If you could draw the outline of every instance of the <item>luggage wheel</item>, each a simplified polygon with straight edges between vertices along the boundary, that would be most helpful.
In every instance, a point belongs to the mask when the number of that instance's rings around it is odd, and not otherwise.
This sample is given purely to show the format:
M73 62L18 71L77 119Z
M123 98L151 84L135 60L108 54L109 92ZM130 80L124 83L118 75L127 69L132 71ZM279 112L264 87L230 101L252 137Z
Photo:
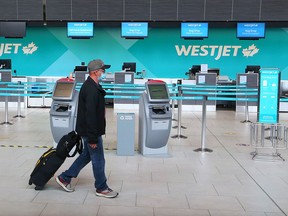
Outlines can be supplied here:
M44 187L45 186L35 186L35 190L42 190Z

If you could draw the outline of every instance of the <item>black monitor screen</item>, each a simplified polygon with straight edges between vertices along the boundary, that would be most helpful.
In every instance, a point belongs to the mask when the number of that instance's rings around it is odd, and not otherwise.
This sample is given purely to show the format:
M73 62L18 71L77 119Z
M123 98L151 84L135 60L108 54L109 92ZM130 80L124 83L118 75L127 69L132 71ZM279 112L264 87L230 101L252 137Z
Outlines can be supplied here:
M26 22L0 22L0 37L3 36L3 37L12 38L22 38L26 36Z
M72 100L75 88L75 82L57 82L55 85L52 97L55 100Z
M166 83L146 83L146 87L150 102L164 102L169 101L169 93L167 88Z
M201 65L192 65L191 71L193 75L194 75L199 72L201 71Z
M245 71L247 73L251 72L252 74L252 72L255 73L259 73L260 67L259 65L247 65Z
M0 59L0 70L3 69L11 69L12 67L11 63L11 59Z
M208 73L216 73L217 75L218 77L220 73L220 69L218 68L209 68L208 71Z
M74 71L87 71L87 66L75 66Z
M124 62L122 66L122 70L134 72L136 72L136 63L134 62Z

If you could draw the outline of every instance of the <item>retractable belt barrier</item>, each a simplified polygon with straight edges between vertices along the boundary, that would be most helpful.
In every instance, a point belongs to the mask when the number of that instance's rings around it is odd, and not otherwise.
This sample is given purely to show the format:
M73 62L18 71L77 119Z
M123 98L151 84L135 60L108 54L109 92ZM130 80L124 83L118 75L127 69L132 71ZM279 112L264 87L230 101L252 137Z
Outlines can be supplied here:
M248 88L242 85L228 86L217 86L177 84L173 83L174 84L167 84L169 91L171 101L177 100L178 102L184 100L203 100L202 119L202 141L200 151L210 150L205 148L206 112L206 101L215 101L219 100L224 101L243 101L247 103L250 102L257 102L258 88ZM5 121L1 124L13 124L8 121L8 97L18 97L18 110L20 107L20 97L51 97L55 82L0 82L0 96L5 96ZM119 99L139 99L145 88L145 84L111 84L103 83L102 86L104 90L108 93L104 98ZM288 98L281 98L280 102L288 102ZM76 89L80 89L82 84L83 83L77 83ZM17 114L21 116L19 109ZM178 113L178 119L181 114L182 113ZM179 108L177 112L182 112ZM179 94L179 89L182 91Z

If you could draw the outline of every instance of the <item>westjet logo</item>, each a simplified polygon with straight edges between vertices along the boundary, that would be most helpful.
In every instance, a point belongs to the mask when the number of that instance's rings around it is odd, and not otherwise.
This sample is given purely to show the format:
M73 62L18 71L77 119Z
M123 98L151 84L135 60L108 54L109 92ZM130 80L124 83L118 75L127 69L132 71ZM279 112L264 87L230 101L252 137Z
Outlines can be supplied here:
M27 45L22 45L20 42L19 44L15 43L1 43L0 46L0 57L4 54L18 54L19 50L22 50L23 54L28 55L32 54L39 48L34 44L36 43L32 42Z
M249 58L247 57L252 57L259 52L259 50L254 44L246 48L242 48L242 46L231 46L227 45L223 46L215 45L201 45L203 46L197 45L191 45L187 46L183 45L180 47L179 45L175 45L175 48L178 56L209 56L214 57L215 60L218 60L223 57L237 56L242 49L242 53L244 57Z

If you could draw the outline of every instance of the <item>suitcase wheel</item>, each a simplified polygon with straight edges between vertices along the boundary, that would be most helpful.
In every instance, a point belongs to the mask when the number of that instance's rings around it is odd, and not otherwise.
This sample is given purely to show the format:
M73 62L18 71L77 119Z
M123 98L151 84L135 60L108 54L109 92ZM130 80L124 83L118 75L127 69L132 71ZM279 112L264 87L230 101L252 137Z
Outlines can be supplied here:
M32 185L32 181L30 177L28 184L31 185Z
M42 190L44 187L45 186L35 186L35 190Z

